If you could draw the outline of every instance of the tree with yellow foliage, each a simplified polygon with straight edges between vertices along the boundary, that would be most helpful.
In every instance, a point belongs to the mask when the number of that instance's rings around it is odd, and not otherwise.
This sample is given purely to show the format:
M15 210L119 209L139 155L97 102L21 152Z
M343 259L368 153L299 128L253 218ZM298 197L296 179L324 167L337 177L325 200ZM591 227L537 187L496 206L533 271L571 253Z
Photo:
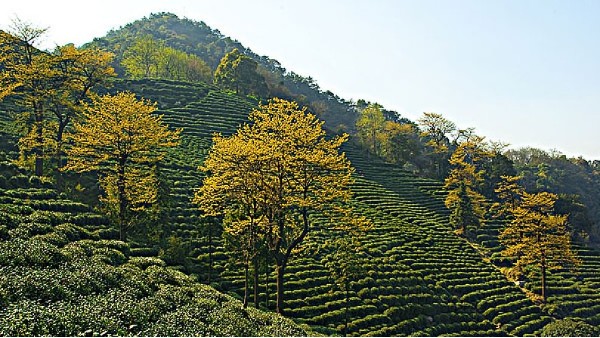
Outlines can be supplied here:
M94 99L91 104L84 104L83 120L74 124L74 131L70 138L71 146L66 149L68 161L63 170L72 170L77 172L98 171L101 175L99 180L104 193L102 199L111 215L118 225L121 239L125 240L127 230L132 226L134 213L142 210L155 203L157 196L157 179L151 167L164 158L166 149L177 145L181 130L172 131L162 121L162 116L152 114L156 109L156 105L144 100L138 100L133 93L124 92L113 95L105 95Z
M541 278L541 298L544 303L547 298L547 289L546 282L547 272L565 267L579 264L579 260L571 248L570 235L567 228L567 215L555 215L554 210L555 204L558 198L555 194L544 192L529 194L516 184L515 178L506 178L506 182L499 186L497 192L504 195L508 204L506 209L510 215L510 221L502 231L499 236L501 242L506 248L502 251L503 255L516 258L515 269L522 272L526 266L538 267Z
M479 187L483 179L483 170L481 170L480 165L484 158L491 155L485 150L485 146L481 137L475 137L459 144L451 156L449 163L452 168L448 176L445 180L445 189L449 190L445 202L446 207L451 210L450 223L455 227L458 234L463 235L468 238L473 232L479 228L485 216L485 197L479 192Z
M59 169L62 165L61 159L63 144L63 137L66 129L73 119L77 118L83 109L83 103L96 95L92 90L94 86L107 83L110 78L117 76L111 64L114 54L96 48L88 49L78 49L71 44L60 47L57 47L53 55L60 76L63 80L63 84L49 100L48 108L56 117L57 124L54 136L56 144L56 158Z
M45 150L49 145L48 141L44 134L44 130L51 130L45 115L45 107L49 97L53 95L62 82L54 65L54 61L49 54L41 51L35 47L46 32L46 29L38 28L17 19L13 22L12 32L0 32L0 99L10 95L17 94L23 106L27 108L33 116L33 123L26 133L27 140L22 144L30 146L35 158L35 175L40 176L44 175L43 165L45 154Z
M237 227L226 227L225 231L231 233L245 233L250 246L260 237L266 244L276 265L277 291L276 311L282 314L284 303L284 281L285 269L290 258L299 247L311 230L311 214L319 212L329 215L335 220L332 227L347 228L368 223L364 218L351 216L351 210L347 205L351 195L349 187L352 182L352 167L344 154L339 152L339 148L348 136L344 135L328 139L322 127L323 123L304 109L299 109L297 103L274 98L250 113L250 124L245 124L231 137L215 136L213 148L201 169L208 173L194 200L207 215L227 214L240 209L247 211L244 216L238 216L239 222L233 223ZM242 224L246 226L242 232L238 227Z
M60 156L62 152L63 136L67 126L81 109L81 103L93 94L91 90L95 85L103 83L110 77L115 76L114 70L110 65L113 55L98 49L78 49L71 45L56 48L54 53L40 51L35 47L45 32L45 29L36 28L29 24L16 20L11 34L0 31L0 99L9 95L14 95L19 99L19 103L28 110L27 114L33 114L32 125L24 124L24 135L19 141L19 146L24 162L28 154L34 153L34 169L37 176L44 175L44 159L56 156L59 168L61 164ZM49 118L48 112L52 112L56 117L56 121ZM28 121L29 117L20 120Z

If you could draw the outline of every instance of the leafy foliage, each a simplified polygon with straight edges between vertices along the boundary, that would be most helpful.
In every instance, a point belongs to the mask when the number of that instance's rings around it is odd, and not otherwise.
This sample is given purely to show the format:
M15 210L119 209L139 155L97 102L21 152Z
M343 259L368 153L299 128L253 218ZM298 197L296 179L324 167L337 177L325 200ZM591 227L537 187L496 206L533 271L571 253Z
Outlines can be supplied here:
M258 63L248 56L242 54L238 49L234 49L223 57L215 71L214 78L214 83L223 88L233 90L238 94L244 95L253 94L259 96L265 96L267 93L267 87L264 78L257 71Z
M103 200L118 222L122 239L124 238L126 229L132 226L131 212L139 211L154 203L157 198L157 181L150 166L161 160L165 154L165 148L177 146L180 130L171 131L162 122L160 116L150 114L156 110L155 105L142 100L136 100L134 93L120 93L114 96L105 95L95 100L92 105L88 105L83 115L85 120L74 125L74 132L71 137L72 146L66 150L69 158L64 170L73 170L79 172L98 170L104 175L100 180L101 185L105 192Z
M558 196L554 194L543 192L532 194L523 192L518 203L514 207L509 209L512 219L498 237L506 247L502 253L510 257L516 257L516 269L521 272L526 266L533 265L538 267L541 271L541 295L543 302L547 300L546 289L546 271L559 269L569 265L578 264L579 262L571 248L570 236L566 228L567 215L554 215L554 206ZM518 188L510 189L519 192ZM508 189L501 189L500 192L504 192Z
M53 199L53 194L36 194L35 188L22 187L19 196L9 204L0 201L0 223L9 230L0 240L0 306L3 310L0 314L0 336L51 336L110 335L131 336L135 335L214 336L240 335L249 336L301 336L307 334L288 319L255 310L242 310L239 301L219 293L210 287L196 283L189 276L165 266L165 262L155 257L129 257L130 249L128 244L120 241L100 239L97 233L82 227L63 222L80 211L76 209L54 212L15 208L27 202L25 198L43 201ZM6 197L8 190L0 189L0 197Z
M349 185L352 181L350 164L343 154L337 153L346 136L327 140L322 125L315 116L299 109L296 103L273 98L267 105L261 105L250 113L251 124L243 125L232 137L215 136L212 150L204 164L203 170L209 173L194 200L207 215L226 214L235 218L224 230L233 236L245 236L240 245L247 252L257 251L258 235L264 240L277 266L277 312L283 311L283 274L289 258L311 229L309 217L312 212L329 209L335 218L340 213L348 223L351 210L341 207L336 208L334 203L348 203L350 196ZM361 217L354 220L365 222ZM235 215L241 209L241 214Z
M576 320L569 318L560 320L554 321L543 328L541 336L546 337L593 337L598 335L598 330L597 328L582 321Z

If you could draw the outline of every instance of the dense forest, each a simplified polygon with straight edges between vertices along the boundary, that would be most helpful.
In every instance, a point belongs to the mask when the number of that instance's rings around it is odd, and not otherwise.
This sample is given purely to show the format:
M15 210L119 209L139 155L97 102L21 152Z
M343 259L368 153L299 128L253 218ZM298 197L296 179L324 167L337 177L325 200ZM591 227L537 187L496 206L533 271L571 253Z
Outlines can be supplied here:
M242 336L359 335L482 336L597 335L600 322L599 267L600 261L600 163L533 148L509 149L507 144L488 141L472 128L460 127L437 112L426 112L414 122L374 102L345 100L321 88L314 80L285 69L277 60L261 56L203 23L160 12L122 27L81 47L66 45L47 51L36 49L46 30L18 21L0 33L0 236L0 335L233 335Z

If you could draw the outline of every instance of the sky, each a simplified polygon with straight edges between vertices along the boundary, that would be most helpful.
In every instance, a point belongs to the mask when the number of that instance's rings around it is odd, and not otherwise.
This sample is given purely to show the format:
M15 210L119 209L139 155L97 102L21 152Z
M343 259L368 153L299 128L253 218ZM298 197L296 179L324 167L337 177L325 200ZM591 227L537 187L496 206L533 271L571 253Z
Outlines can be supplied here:
M582 156L589 160L600 160L600 1L464 0L360 0L252 0L195 0L89 1L45 0L41 1L2 1L0 29L8 29L15 17L39 27L49 27L42 49L69 43L81 45L151 13L170 12L180 17L204 22L259 54L278 60L286 69L315 79L323 90L329 90L346 99L363 99L381 104L387 109L397 111L403 116L415 121L425 112L436 112L456 123L459 128L474 127L477 133L492 141L509 142L511 149L528 146L549 150L556 150L570 157Z

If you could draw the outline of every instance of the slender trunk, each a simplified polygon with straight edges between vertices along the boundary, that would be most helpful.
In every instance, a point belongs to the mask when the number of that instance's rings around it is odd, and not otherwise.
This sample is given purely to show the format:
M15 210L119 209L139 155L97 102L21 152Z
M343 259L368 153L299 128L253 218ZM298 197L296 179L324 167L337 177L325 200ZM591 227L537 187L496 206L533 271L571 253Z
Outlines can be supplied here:
M546 303L546 266L545 257L546 256L542 255L541 264L541 294L543 303Z
M269 308L269 300L270 296L269 291L269 277L270 273L269 264L269 255L265 255L265 306L268 310Z
M212 224L210 224L209 227L208 231L209 253L208 252L209 258L208 277L208 284L212 283L211 282L212 271L213 265L212 250L213 252L212 235Z
M57 166L56 175L56 183L57 187L61 190L63 189L63 174L60 169L66 164L62 155L63 149L63 137L65 128L68 120L59 119L58 131L56 137L57 145L56 154L55 154Z
M244 292L243 304L243 308L246 309L248 304L248 290L249 282L248 284L249 278L249 267L248 260L246 257L244 265L245 273Z
M284 275L286 263L282 258L281 260L277 260L276 275L276 313L283 314L284 298Z
M43 118L44 120L43 112L43 108L41 103L37 102L38 103L34 103L34 108L35 122L34 126L36 135L35 138L35 145L34 149L35 157L35 165L34 172L35 170L35 175L39 177L43 176L43 154L44 156L43 147Z
M253 276L253 282L254 302L254 307L257 308L259 307L259 263L258 256L255 252L255 256L253 258L253 269L254 267Z
M117 176L118 200L119 204L119 211L118 220L119 224L120 240L125 241L126 239L125 228L127 203L125 191L125 169L126 157L122 156L119 161L118 171Z

